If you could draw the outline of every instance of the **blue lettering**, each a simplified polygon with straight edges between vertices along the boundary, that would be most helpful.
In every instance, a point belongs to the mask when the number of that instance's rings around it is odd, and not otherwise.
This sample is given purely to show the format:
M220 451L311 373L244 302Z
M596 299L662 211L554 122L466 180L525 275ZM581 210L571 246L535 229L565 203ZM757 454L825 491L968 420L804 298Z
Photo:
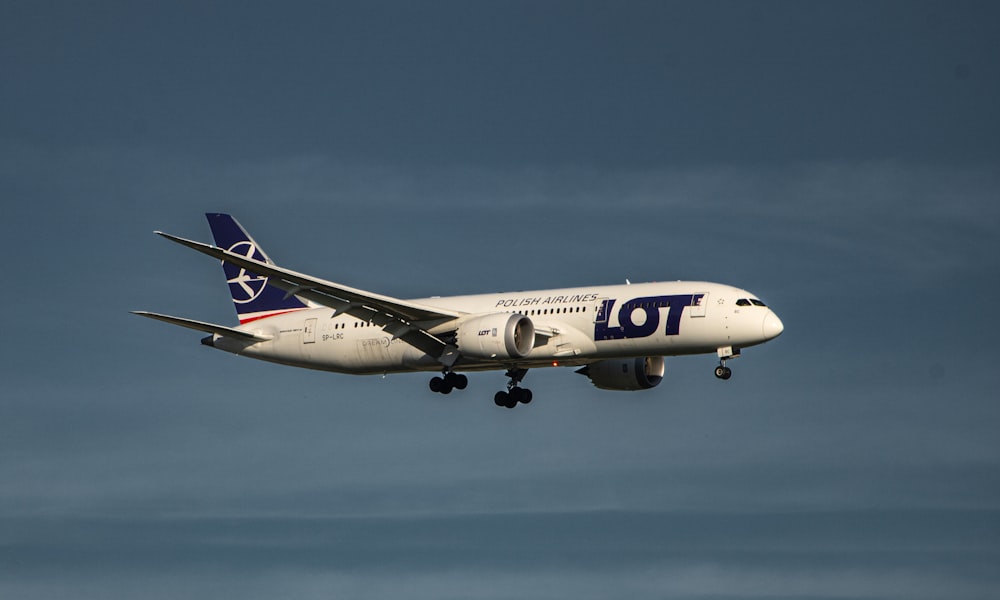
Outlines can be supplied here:
M704 294L681 294L677 295L636 298L623 303L618 312L618 326L609 326L610 315L616 299L604 300L599 308L595 322L594 341L643 338L652 335L660 326L660 308L668 308L664 334L668 336L678 335L684 307L697 304ZM645 318L640 324L636 324L632 317L640 310L645 314Z

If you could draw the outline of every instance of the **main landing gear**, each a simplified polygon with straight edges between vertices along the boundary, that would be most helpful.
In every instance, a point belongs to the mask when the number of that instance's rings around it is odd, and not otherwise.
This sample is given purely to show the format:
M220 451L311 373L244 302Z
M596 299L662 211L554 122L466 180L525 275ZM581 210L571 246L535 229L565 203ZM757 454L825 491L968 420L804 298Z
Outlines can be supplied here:
M449 394L454 389L463 390L468 386L468 377L462 374L447 371L443 373L443 377L437 376L433 377L429 383L430 390L436 393Z
M512 409L520 403L525 404L531 403L533 394L530 389L518 387L520 382L527 373L527 369L520 369L512 368L507 371L506 375L510 380L507 385L507 391L500 391L496 393L494 400L497 406Z
M525 369L510 368L505 375L511 379L507 385L507 390L497 392L494 399L496 405L510 409L515 407L519 404L527 404L532 401L533 395L530 389L520 387L519 384L529 370ZM429 382L429 387L434 393L449 394L454 390L464 390L468 384L467 375L446 371L442 375L433 377Z

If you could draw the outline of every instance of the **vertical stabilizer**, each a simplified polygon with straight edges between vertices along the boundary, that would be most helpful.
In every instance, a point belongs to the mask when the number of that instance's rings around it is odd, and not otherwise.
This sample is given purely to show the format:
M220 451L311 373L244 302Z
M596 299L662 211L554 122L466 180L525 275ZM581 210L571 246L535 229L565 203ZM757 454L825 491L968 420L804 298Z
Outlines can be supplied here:
M269 279L228 263L223 263L223 267L237 313L241 324L287 312L307 308L306 304L294 296L287 296L285 291L266 284ZM270 259L239 223L231 215L218 213L206 214L217 247L267 263L273 263Z

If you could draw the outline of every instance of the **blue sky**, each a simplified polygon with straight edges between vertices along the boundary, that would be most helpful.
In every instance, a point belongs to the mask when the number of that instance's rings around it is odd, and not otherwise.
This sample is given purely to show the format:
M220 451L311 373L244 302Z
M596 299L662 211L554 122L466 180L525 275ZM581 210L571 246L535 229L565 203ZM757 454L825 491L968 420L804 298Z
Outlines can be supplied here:
M1000 126L999 10L990 3L242 3L128 3L6 2L0 9L0 243L6 257L0 407L0 595L23 598L228 597L601 598L993 598L1000 592L1000 467L998 379L989 350L997 330ZM714 357L668 358L664 384L643 394L602 393L568 369L530 372L536 402L512 412L492 406L502 374L473 374L468 390L445 397L428 392L424 374L363 378L303 371L244 360L202 347L195 333L136 318L128 310L146 309L222 323L236 322L218 264L151 235L154 228L207 242L206 211L233 212L281 265L399 298L670 279L714 280L753 289L782 315L786 332L735 361L732 381L714 379Z

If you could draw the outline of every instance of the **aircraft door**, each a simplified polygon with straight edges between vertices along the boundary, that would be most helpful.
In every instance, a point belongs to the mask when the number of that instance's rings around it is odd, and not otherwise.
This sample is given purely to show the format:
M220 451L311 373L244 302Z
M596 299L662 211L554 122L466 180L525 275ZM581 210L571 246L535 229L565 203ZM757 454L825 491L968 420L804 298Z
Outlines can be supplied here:
M310 319L306 319L303 331L303 344L310 344L315 343L316 335L316 330L317 318L312 318Z
M606 325L609 319L611 307L607 297L597 298L594 307L594 324L602 324Z

